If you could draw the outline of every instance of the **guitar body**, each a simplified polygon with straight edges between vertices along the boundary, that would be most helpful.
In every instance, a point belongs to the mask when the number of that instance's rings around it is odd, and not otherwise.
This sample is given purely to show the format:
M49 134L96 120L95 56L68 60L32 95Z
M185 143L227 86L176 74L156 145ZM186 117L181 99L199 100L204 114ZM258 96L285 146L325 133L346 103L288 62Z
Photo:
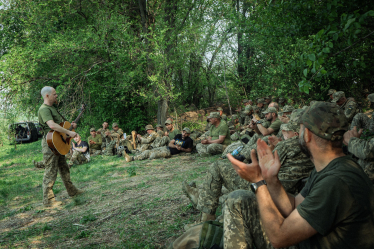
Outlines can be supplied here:
M46 137L46 140L49 147L55 155L65 155L69 153L71 146L70 147L70 142L72 138L66 135L66 134L51 130L52 131L49 131ZM70 126L71 128L71 123L67 121L58 124L62 127L69 130Z

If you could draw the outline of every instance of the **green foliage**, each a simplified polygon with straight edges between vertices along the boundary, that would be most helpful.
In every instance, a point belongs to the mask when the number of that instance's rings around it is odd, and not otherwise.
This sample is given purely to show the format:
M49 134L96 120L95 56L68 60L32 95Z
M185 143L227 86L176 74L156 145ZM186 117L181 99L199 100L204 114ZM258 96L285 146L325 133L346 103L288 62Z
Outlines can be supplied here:
M82 231L77 235L73 238L75 239L78 239L90 237L91 232L89 231L84 231L86 230Z
M95 221L97 219L93 214L89 214L87 215L82 217L81 221L80 219L80 224L84 224L88 222Z

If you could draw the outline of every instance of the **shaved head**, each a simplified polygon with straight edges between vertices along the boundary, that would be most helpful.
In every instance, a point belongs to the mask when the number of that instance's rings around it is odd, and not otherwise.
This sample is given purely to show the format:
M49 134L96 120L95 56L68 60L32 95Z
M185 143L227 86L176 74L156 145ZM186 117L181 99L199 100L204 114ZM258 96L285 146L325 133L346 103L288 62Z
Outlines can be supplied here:
M42 88L41 93L41 94L44 99L47 94L50 95L52 92L53 89L55 89L49 86L46 86Z

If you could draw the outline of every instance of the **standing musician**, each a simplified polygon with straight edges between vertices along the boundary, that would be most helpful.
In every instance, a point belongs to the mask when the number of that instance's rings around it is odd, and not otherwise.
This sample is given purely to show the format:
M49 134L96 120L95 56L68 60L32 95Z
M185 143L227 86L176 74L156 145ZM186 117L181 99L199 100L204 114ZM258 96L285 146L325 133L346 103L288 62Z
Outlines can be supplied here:
M72 197L84 192L74 186L70 179L70 173L68 165L67 165L65 156L61 155L55 155L49 147L46 140L46 136L49 131L52 130L62 133L64 133L73 138L77 136L76 132L67 130L59 125L59 123L64 122L63 118L52 104L57 103L57 94L54 88L46 86L40 91L44 101L38 111L38 118L44 134L42 141L43 162L45 166L45 171L43 179L43 205L49 207L61 205L62 203L55 200L54 194L52 190L57 177L57 173L58 171L68 193ZM76 123L72 122L73 128L76 128Z

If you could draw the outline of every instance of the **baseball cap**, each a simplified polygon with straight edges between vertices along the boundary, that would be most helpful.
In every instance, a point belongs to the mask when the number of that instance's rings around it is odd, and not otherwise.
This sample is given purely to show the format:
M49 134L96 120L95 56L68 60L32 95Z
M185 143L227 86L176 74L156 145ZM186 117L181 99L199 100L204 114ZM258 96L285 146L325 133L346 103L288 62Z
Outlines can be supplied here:
M97 130L95 128L91 128L90 131L90 132L95 131Z
M184 127L186 128L183 128L183 132L184 131L189 134L191 133L191 131L188 127Z
M165 125L170 124L172 124L171 120L166 120L165 123Z
M112 125L112 129L113 128L117 126L118 127L119 126L118 123L113 123Z
M146 125L145 128L146 132L148 130L154 130L153 126L151 125Z
M333 95L333 97L332 102L335 103L341 99L343 97L345 97L345 93L342 91L337 91L339 92L335 92Z
M335 93L337 91L334 89L329 89L328 92L327 96L328 95L330 95Z
M217 118L221 119L221 117L219 113L217 112L211 112L209 116L208 115L207 119L213 118Z
M268 107L263 113L262 111L263 114L272 113L277 113L277 111L275 107Z

